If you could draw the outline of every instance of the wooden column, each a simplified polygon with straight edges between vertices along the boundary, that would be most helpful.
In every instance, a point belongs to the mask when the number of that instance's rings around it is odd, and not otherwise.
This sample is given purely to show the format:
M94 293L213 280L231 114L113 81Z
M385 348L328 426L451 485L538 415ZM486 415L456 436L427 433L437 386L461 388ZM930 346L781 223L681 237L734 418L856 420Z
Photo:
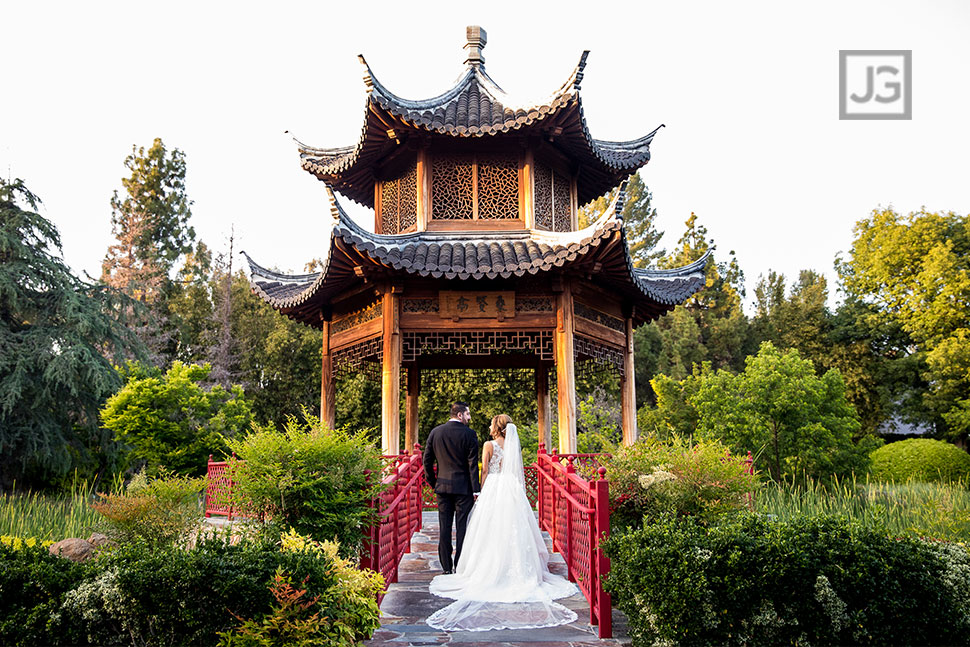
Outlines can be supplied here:
M417 184L416 189L416 230L419 232L426 230L428 221L430 218L430 183L431 179L429 155L426 147L423 147L417 151L416 170L416 180Z
M382 376L382 453L394 455L400 454L400 384L401 350L399 308L400 294L393 288L388 288L384 295L383 306L383 353Z
M558 400L559 454L577 453L577 438L575 392L574 339L574 308L570 280L564 277L562 289L557 298L557 326L555 336L555 342Z
M535 375L537 398L538 426L538 433L539 439L544 445L547 451L551 451L551 413L549 389L549 367L547 363L543 362L539 362Z
M534 167L535 165L533 152L530 148L525 151L522 169L522 198L520 212L524 220L524 224L527 229L535 229Z
M622 401L621 409L622 423L623 445L628 446L636 442L638 436L634 360L634 330L631 316L626 318L626 334L624 360L624 374L621 381Z
M405 444L404 448L405 452L413 451L415 443L418 443L418 419L419 409L418 405L420 392L420 370L417 366L412 364L407 369L406 419L405 428Z
M335 384L333 376L333 365L330 345L331 339L331 322L327 319L322 319L322 350L321 383L320 416L321 423L331 429L335 427Z

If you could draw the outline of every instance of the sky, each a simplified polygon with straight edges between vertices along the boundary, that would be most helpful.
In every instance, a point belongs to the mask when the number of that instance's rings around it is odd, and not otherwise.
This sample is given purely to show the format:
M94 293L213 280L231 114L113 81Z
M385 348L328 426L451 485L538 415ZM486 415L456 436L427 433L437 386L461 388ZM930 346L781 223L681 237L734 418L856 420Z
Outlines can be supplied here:
M509 93L540 99L555 91L574 69L584 49L591 50L581 92L587 123L594 138L629 141L665 123L652 145L652 161L640 172L652 192L665 249L674 247L692 211L717 245L719 260L733 250L745 274L749 307L757 277L773 269L793 279L805 268L826 274L835 301L834 258L851 247L853 225L876 208L970 212L970 1L665 2L521 3L389 2L58 2L0 0L5 25L0 50L4 70L0 104L0 174L21 179L45 202L41 213L60 228L66 262L77 272L97 277L111 237L109 198L127 174L123 161L135 145L148 147L156 136L187 154L187 184L197 236L217 251L225 251L232 227L236 244L265 266L299 273L307 261L325 254L330 210L323 184L301 169L293 136L315 147L355 145L364 121L365 88L357 55L363 53L379 81L400 97L423 100L449 89L463 69L466 24L486 29L485 69ZM839 50L912 50L912 120L839 120ZM372 215L359 207L351 212L372 228Z

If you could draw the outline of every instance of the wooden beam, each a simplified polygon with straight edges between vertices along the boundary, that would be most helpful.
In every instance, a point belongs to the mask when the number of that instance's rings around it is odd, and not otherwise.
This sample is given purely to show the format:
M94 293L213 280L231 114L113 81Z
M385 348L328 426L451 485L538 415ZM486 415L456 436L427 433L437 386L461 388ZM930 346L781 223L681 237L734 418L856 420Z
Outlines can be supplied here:
M559 450L561 454L577 452L577 438L575 392L574 339L574 319L573 302L570 279L565 278L562 283L562 290L557 297L557 326L555 334L555 348L558 395L558 414Z
M621 381L622 401L621 409L623 445L628 446L634 444L638 438L636 397L635 386L634 353L634 330L632 317L626 317L626 341L624 357L624 373Z
M401 357L401 339L399 323L399 311L400 295L390 288L384 293L383 316L383 354L382 377L382 453L387 454L400 454L400 379Z
M538 433L539 439L544 445L547 452L551 450L551 412L549 388L549 368L548 364L541 361L535 372L537 399L538 425Z
M333 378L333 366L331 350L331 321L322 318L322 350L321 383L320 418L322 424L331 429L335 427L335 382Z
M405 444L404 448L405 452L413 451L415 443L418 443L418 434L420 382L420 368L416 365L412 364L407 367L406 421L405 426Z
M500 369L533 368L537 367L537 359L535 355L527 354L514 354L510 353L499 355L420 355L415 362L420 369Z

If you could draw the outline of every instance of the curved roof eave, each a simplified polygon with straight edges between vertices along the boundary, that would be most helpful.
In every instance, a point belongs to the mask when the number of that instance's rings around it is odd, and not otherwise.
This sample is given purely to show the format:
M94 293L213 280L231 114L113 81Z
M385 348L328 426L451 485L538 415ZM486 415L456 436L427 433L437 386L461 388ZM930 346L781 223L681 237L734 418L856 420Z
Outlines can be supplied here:
M587 152L608 168L632 172L650 160L649 146L662 124L649 133L637 139L626 141L597 140L591 136L583 110L580 89L589 52L587 49L565 82L545 100L537 103L517 100L506 93L486 72L483 66L470 65L452 88L433 98L422 100L405 99L391 92L378 80L362 55L358 57L365 69L364 80L367 90L364 125L356 145L333 148L318 148L307 145L295 139L304 169L319 176L333 175L346 171L355 164L367 141L368 129L366 116L374 104L413 127L444 135L478 137L515 131L544 120L571 106L577 109ZM491 123L481 123L483 105L491 115ZM466 123L455 123L465 110ZM487 95L488 101L482 101L481 94ZM456 117L449 117L449 108ZM467 100L477 98L477 102Z

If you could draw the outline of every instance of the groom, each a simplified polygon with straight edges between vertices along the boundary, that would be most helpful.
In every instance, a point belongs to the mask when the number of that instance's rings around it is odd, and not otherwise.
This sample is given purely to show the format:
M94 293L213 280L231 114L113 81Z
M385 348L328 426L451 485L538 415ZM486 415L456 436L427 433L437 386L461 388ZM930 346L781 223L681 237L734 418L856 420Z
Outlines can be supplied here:
M456 401L451 407L449 421L432 429L427 439L423 459L426 478L437 494L440 534L438 551L443 573L448 574L455 572L461 552L469 515L474 503L474 494L480 490L478 468L478 443L476 433L467 426L471 419L469 404ZM453 521L456 521L456 537L457 543L453 562L452 555L451 536ZM436 462L438 467L436 475L434 469Z

